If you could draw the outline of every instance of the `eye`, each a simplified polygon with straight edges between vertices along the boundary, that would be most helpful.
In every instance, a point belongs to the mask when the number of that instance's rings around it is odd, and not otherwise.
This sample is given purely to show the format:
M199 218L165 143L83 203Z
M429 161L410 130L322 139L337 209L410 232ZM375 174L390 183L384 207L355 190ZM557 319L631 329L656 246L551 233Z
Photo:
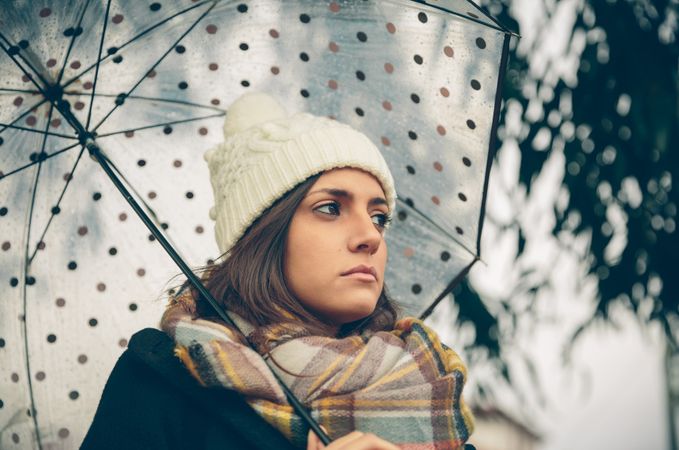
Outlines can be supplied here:
M313 210L329 215L339 215L340 211L340 207L339 203L335 202L331 202L331 203L324 204L317 207Z
M380 213L372 216L373 220L376 219L375 224L381 229L387 229L392 221L392 218L390 214L386 213Z

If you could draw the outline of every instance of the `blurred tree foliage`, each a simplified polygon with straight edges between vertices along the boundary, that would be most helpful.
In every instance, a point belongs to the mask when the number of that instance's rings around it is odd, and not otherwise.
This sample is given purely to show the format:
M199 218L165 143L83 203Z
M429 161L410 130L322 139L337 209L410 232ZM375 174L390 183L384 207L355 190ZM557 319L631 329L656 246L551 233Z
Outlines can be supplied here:
M610 321L609 311L613 305L622 305L635 313L642 322L660 321L670 339L679 343L679 241L676 227L679 198L673 182L679 175L679 48L677 32L679 1L605 0L580 0L566 51L581 47L577 80L538 78L530 69L530 57L542 42L537 38L531 49L520 55L513 44L503 92L505 105L510 101L521 104L524 132L515 137L521 152L519 180L529 194L537 176L552 152L561 151L565 158L564 185L568 192L568 201L555 207L554 235L587 233L591 238L587 261L590 274L598 279L598 293L594 313L573 335L573 341L596 320ZM474 322L476 329L476 346L488 349L490 356L498 361L502 372L509 382L506 365L502 358L498 332L498 314L491 314L469 284L463 284L454 292L460 312L458 320ZM483 4L500 22L521 34L518 19L508 0L502 0ZM541 285L528 283L525 288L534 300ZM525 234L519 229L519 258L524 250ZM557 3L545 1L546 15L554 13ZM544 20L541 34L551 33L549 20Z

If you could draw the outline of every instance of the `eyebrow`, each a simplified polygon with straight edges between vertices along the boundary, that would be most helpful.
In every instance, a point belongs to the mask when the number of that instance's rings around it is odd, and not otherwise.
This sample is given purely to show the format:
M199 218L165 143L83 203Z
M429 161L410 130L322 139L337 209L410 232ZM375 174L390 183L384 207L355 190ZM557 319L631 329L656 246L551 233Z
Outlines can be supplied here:
M336 197L345 198L351 201L354 199L354 195L346 190L334 188L324 188L311 192L306 196L309 196L318 193L326 193L332 195ZM368 201L368 206L383 205L388 205L387 200L381 197L374 197Z

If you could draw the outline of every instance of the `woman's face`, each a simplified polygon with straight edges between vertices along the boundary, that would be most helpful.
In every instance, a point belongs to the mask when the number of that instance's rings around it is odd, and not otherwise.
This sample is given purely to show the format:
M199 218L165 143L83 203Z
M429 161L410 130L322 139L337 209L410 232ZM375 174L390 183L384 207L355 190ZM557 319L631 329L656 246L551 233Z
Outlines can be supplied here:
M390 213L381 185L371 174L355 168L338 168L323 173L312 186L294 213L289 229L285 248L284 273L288 287L304 306L322 320L335 325L339 325L361 319L371 314L382 291L387 254L387 247L383 235ZM359 273L347 274L351 270L359 270ZM372 274L360 272L372 270Z

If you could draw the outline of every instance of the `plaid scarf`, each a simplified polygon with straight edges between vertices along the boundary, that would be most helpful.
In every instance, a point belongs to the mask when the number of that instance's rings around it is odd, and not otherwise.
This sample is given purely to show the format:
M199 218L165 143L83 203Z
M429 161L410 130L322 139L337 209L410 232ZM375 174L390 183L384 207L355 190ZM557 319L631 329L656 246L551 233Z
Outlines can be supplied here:
M273 325L256 328L232 312L231 317L257 348L257 353L245 344L242 336L223 324L195 318L195 302L189 291L172 300L161 321L161 328L176 341L175 352L194 377L204 386L225 388L240 391L253 409L297 446L305 448L308 428L290 405L271 372L275 371L334 440L355 430L373 433L405 450L462 448L473 429L473 416L460 395L466 378L466 368L456 353L441 343L434 332L417 319L407 318L398 321L393 331L375 333L369 336L352 336L341 339L309 335L302 326L291 324Z

